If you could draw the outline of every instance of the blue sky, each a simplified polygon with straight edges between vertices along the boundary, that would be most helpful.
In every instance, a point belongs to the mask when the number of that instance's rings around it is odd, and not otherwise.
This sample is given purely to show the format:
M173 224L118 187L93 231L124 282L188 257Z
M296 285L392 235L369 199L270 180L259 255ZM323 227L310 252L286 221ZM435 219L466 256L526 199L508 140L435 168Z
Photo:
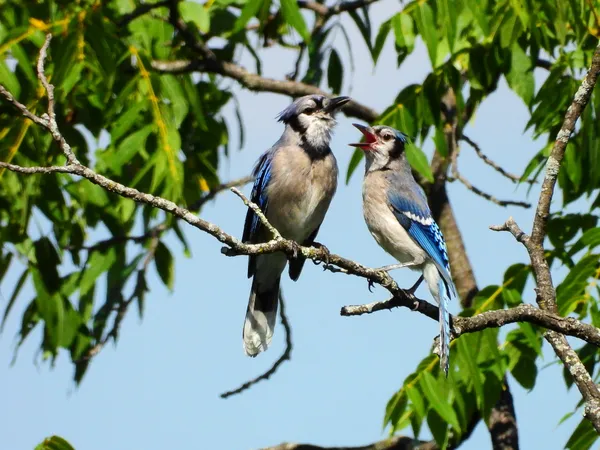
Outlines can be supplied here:
M185 226L193 257L184 258L178 241L169 237L166 242L177 256L175 291L168 293L152 270L145 316L141 321L133 309L123 323L117 347L109 346L96 356L80 388L71 382L73 370L66 354L60 356L54 369L39 360L40 329L33 333L21 349L15 364L10 365L21 314L33 290L25 289L0 339L0 441L6 450L31 449L47 435L58 434L69 440L77 450L190 448L255 449L288 441L330 445L363 445L386 437L382 424L386 402L429 349L437 331L437 323L405 309L352 318L339 317L340 306L386 299L386 292L380 288L369 294L365 280L326 272L308 262L299 281L282 280L294 346L292 356L271 379L225 401L218 396L268 369L284 349L284 330L278 325L270 351L252 360L243 354L241 334L250 284L246 276L246 257L225 258L216 239ZM524 230L529 230L534 211L511 207L505 210L478 197L455 182L447 188L480 287L501 282L506 266L526 259L526 251L507 233L494 233L487 228L513 215ZM535 391L527 392L511 379L522 448L562 449L579 418L557 427L558 420L573 408L579 398L577 391L566 392L559 366L553 365L540 371ZM465 131L489 156L508 170L518 174L541 145L522 132L529 115L522 101L502 83L498 91L487 99ZM392 41L388 41L375 71L356 28L345 19L352 36L356 72L345 76L346 93L382 112L404 85L421 81L430 69L426 51L421 45L398 71ZM394 262L374 242L363 221L361 199L362 165L347 186L340 176L340 186L318 237L332 251L374 267ZM237 85L225 79L222 87L232 89L240 99L247 140L242 151L233 150L219 170L223 181L247 175L259 155L276 141L283 129L274 118L290 101L288 97L240 90ZM473 184L501 198L525 199L526 187L516 187L481 162L466 146L459 159L461 171ZM224 193L202 211L202 217L220 225L226 232L241 236L246 207L231 193ZM332 146L344 176L353 148L346 146L360 135L350 124L357 120L340 115ZM262 49L264 75L280 79L293 68L294 55L278 49ZM491 449L488 431L481 423L463 449ZM19 273L13 269L0 285L0 304L3 308ZM391 0L372 6L373 24L389 17ZM400 270L392 273L401 285L410 286L415 280L414 272ZM226 110L233 131L236 127L232 107ZM340 35L336 43L347 61L346 50ZM554 361L546 343L544 364ZM426 288L419 289L420 296L430 299ZM252 61L244 56L242 63L252 69ZM534 301L533 291L528 290L527 301ZM238 140L234 131L232 138L235 150ZM534 188L529 199L538 198ZM450 311L459 312L456 303ZM425 149L431 155L430 143Z

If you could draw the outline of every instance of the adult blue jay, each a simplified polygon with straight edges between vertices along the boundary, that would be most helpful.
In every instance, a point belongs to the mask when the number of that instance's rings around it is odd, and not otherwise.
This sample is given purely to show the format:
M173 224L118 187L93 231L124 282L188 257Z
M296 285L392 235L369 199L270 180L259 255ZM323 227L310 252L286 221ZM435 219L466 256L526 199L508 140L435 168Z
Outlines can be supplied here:
M448 304L450 299L457 296L456 289L451 278L449 260L443 235L431 215L423 189L418 185L413 176L404 151L407 140L404 134L388 126L378 126L370 127L354 124L365 136L365 143L349 144L363 150L366 157L366 165L363 186L363 210L366 223L372 235L380 246L399 261L399 265L389 267L409 267L422 273L420 277L410 291L414 293L424 278L439 307L440 339L440 364L447 376L449 365L450 330Z
M337 187L338 170L336 160L329 146L332 130L336 124L334 113L349 101L349 96L330 99L320 95L309 95L297 99L278 116L278 121L285 123L285 130L275 145L260 157L253 172L255 180L250 200L259 206L271 224L286 238L306 246L313 244ZM280 277L288 260L283 253L249 256L248 277L253 279L243 331L243 343L246 354L253 357L267 349L271 341L276 321ZM258 243L268 241L271 237L254 212L248 209L242 238L243 242ZM289 275L295 282L300 276L305 260L301 255L290 260Z

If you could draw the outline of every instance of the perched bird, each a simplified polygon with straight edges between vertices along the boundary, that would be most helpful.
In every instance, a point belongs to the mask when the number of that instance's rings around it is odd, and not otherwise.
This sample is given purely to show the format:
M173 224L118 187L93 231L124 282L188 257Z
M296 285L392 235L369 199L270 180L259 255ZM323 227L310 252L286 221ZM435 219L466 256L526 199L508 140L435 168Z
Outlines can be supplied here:
M388 126L378 126L370 127L354 124L364 135L366 142L350 145L363 149L366 159L365 175L363 183L363 210L366 223L372 235L380 246L401 263L388 268L407 267L422 273L420 277L410 290L413 294L424 278L439 307L440 339L440 364L447 377L449 366L450 328L448 306L449 300L458 296L452 280L446 246L442 233L432 217L424 191L415 180L405 154L406 135Z
M336 160L329 146L332 131L336 123L333 115L351 99L347 97L328 98L321 95L309 95L297 99L278 115L278 121L285 123L285 130L279 140L259 158L253 173L255 180L250 200L259 206L271 224L286 238L306 246L313 244L337 187L338 170ZM249 256L248 277L253 279L243 331L243 343L246 354L253 357L267 349L271 341L276 321L280 278L288 260L284 253ZM242 238L244 242L253 243L267 242L272 237L253 211L248 209ZM306 260L300 255L290 260L289 277L296 282Z

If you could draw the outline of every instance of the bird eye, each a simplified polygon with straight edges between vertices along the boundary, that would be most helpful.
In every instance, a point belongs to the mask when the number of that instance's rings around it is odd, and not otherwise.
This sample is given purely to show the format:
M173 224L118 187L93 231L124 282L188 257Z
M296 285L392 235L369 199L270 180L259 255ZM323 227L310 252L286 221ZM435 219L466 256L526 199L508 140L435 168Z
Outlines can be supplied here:
M384 141L388 141L393 137L389 134L384 134L382 137Z
M315 108L308 108L304 110L304 113L307 115L311 115L315 112Z

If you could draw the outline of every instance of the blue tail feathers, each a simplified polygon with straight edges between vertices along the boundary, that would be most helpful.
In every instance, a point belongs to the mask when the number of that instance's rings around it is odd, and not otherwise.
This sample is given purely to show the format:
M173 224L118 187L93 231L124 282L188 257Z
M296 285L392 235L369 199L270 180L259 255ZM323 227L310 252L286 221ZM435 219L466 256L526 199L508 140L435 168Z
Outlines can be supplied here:
M450 315L448 309L448 305L451 298L451 292L456 292L452 287L448 286L443 277L440 277L438 281L439 302L439 315L440 337L440 365L447 377L449 369L449 358L450 336Z

